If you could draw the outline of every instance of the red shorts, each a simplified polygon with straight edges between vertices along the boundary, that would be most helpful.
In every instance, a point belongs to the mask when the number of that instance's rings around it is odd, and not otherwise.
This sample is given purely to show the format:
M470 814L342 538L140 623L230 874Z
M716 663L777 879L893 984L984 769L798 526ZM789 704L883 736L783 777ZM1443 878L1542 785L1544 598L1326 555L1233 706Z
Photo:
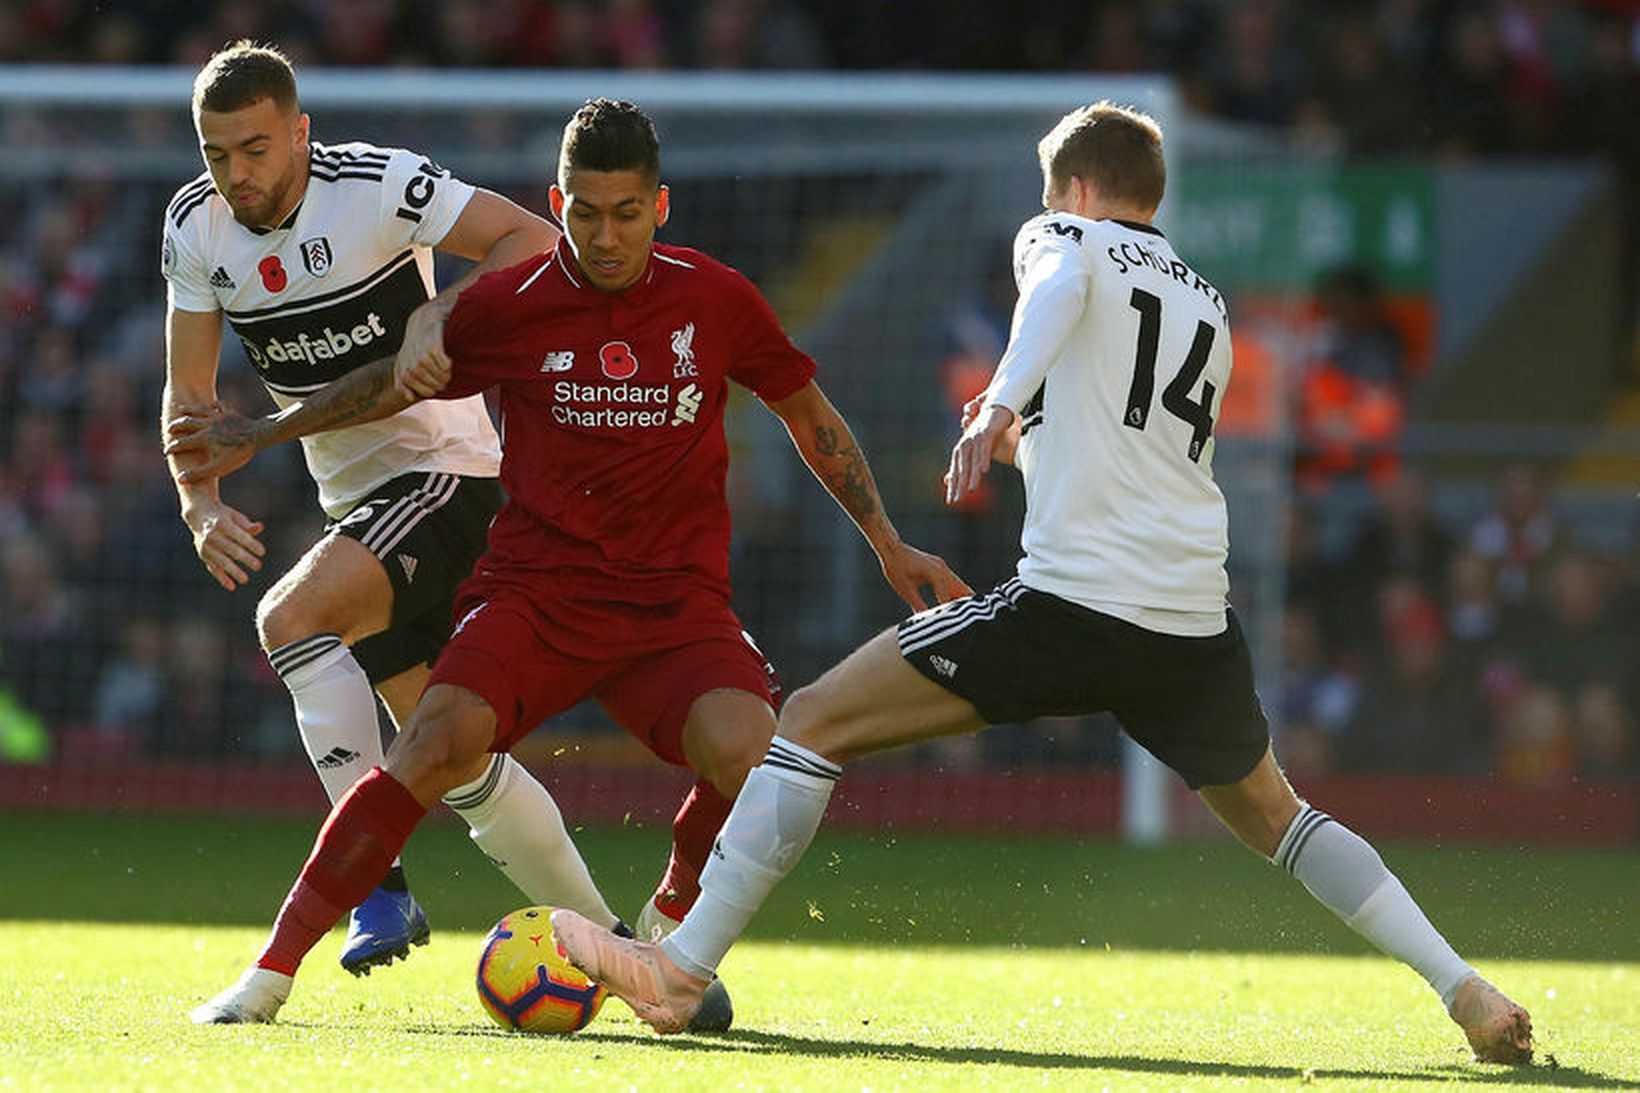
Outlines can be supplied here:
M541 636L551 633L552 619L523 598L504 595L466 608L454 634L434 664L428 686L441 683L464 687L483 698L498 718L492 751L505 752L545 721L588 698L596 699L617 724L669 764L685 765L681 738L691 705L702 693L727 688L747 691L779 707L779 684L774 670L725 603L692 606L690 619L669 618L669 623L692 622L696 639L675 641L676 624L665 627L675 639L658 641L656 648L636 650L627 644L607 657L590 659L561 652Z

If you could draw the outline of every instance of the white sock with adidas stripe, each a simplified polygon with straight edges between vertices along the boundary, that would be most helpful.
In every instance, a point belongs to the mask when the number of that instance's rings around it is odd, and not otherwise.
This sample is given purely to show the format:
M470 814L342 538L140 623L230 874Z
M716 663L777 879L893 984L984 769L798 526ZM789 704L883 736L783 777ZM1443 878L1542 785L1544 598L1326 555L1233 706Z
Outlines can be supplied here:
M841 768L812 751L776 735L762 763L749 773L700 876L701 895L677 928L659 946L676 965L697 976L708 979L777 883L791 871L808 847L820 823Z
M1312 895L1383 952L1403 961L1423 976L1449 1009L1460 984L1475 973L1436 929L1369 843L1340 823L1306 804L1302 806L1279 842L1271 861L1293 873Z
M561 812L548 791L529 771L509 755L495 755L483 776L446 794L442 800L468 823L472 840L532 903L572 909L601 926L612 927L617 919L592 880L589 870L565 827Z
M336 634L324 633L293 641L267 653L268 660L291 694L299 735L332 805L364 774L383 762L383 749L376 696L370 682L350 650Z

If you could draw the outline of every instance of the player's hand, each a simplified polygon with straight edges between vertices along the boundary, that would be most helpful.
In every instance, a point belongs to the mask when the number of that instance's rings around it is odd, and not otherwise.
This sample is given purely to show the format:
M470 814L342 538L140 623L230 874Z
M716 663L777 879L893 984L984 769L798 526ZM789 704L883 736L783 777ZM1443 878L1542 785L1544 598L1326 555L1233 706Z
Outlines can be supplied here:
M445 320L428 307L424 306L412 312L395 362L394 377L397 386L416 398L433 397L447 385L451 377L451 361L444 348L443 339Z
M947 505L954 505L979 488L999 448L1011 458L1013 447L1005 443L1017 419L1010 409L994 404L986 404L981 408L973 410L975 399L964 407L964 430L952 453L949 467L944 479ZM1017 444L1017 430L1012 443Z
M249 581L251 572L260 571L265 549L259 538L264 526L262 522L253 520L229 506L218 501L194 504L182 516L193 535L194 547L207 572L226 590L231 591Z
M188 456L190 463L176 475L181 483L194 484L225 476L245 465L259 450L258 438L261 427L260 419L250 419L218 402L208 408L186 407L167 424L166 431L167 441L163 452L168 456Z
M972 589L938 556L921 550L897 540L893 545L880 553L879 558L885 578L898 595L914 610L921 611L934 605L926 601L922 590L925 586L932 590L935 604L972 594Z

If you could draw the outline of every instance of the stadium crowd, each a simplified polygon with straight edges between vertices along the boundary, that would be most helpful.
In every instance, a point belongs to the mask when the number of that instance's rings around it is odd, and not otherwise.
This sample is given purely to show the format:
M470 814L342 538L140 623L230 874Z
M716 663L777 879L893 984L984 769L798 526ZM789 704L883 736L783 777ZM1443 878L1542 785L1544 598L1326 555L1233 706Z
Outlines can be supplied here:
M182 5L154 0L6 0L0 3L0 63L47 62L198 65L224 41L247 37L279 42L299 65L752 69L842 69L1165 72L1174 76L1197 111L1226 119L1292 128L1309 141L1361 153L1476 153L1635 150L1630 114L1635 84L1636 16L1627 0L1355 0L1307 5L1293 0L1026 0L1010 4L952 5L931 0L827 0L549 0L231 0L209 5Z
M778 0L558 0L554 2L307 0L181 5L148 0L0 0L0 62L198 63L225 41L246 36L280 43L299 64L665 68L1170 71L1203 115L1282 128L1300 145L1344 154L1466 156L1595 153L1612 157L1634 190L1637 128L1632 123L1640 17L1624 2L1385 0L1316 6L1289 0L1164 0L962 6ZM107 177L66 178L53 187L0 186L0 679L0 762L10 741L52 737L57 751L80 759L295 753L289 706L246 621L248 605L218 590L193 555L156 442L164 294L155 266L157 219L170 187L118 185ZM1496 474L1494 508L1478 518L1438 507L1417 469L1392 460L1368 476L1375 501L1340 534L1321 535L1328 488L1305 489L1291 517L1283 679L1263 682L1289 764L1300 769L1491 771L1522 780L1634 778L1640 761L1640 687L1631 668L1640 642L1640 536L1630 528L1626 556L1582 541L1563 519L1553 466L1514 465ZM282 572L318 530L295 448L263 456L231 486L269 526L269 573ZM225 366L223 398L243 408L264 404L249 368ZM1365 352L1357 368L1386 368L1384 353ZM929 542L956 562L962 545ZM1397 391L1412 382L1393 361Z

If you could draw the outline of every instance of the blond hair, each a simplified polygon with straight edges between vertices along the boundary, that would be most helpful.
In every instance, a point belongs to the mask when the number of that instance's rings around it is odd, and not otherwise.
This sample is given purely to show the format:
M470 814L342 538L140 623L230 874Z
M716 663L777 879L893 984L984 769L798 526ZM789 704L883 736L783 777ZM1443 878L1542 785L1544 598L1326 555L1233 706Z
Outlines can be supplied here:
M1102 100L1067 113L1039 142L1038 152L1042 170L1052 192L1061 194L1074 176L1092 184L1105 199L1128 202L1152 210L1160 204L1166 185L1166 167L1163 155L1161 129L1154 119L1137 109Z

